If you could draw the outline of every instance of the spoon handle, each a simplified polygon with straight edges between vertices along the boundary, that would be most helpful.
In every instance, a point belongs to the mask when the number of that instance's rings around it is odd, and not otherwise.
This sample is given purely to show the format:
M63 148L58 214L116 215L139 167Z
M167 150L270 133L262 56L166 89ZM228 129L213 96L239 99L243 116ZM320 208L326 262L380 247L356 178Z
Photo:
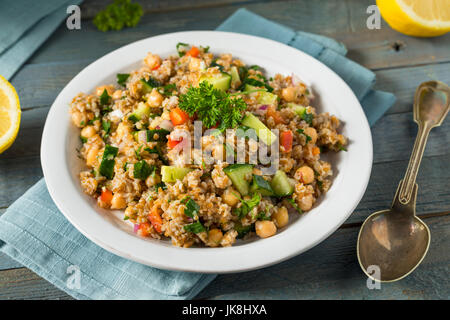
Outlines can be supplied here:
M398 199L401 203L405 205L409 203L411 199L412 194L414 190L415 183L419 168L425 148L429 133L432 127L426 122L419 122L419 128L417 136L414 145L412 153L405 176L399 192Z

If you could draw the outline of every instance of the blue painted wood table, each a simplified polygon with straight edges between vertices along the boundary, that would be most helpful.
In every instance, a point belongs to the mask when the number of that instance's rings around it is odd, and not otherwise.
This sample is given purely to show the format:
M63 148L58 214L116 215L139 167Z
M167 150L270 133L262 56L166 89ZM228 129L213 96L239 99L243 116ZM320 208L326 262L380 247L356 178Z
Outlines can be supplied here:
M323 34L341 41L349 48L348 56L377 73L377 88L396 93L397 103L372 129L374 145L374 163L370 183L363 199L351 217L331 236L318 246L303 254L286 262L265 269L239 274L221 275L200 294L198 298L226 299L235 298L302 299L327 298L350 299L429 299L450 297L449 265L450 261L450 123L448 119L441 127L432 131L418 178L419 189L417 211L431 229L432 239L430 250L422 265L411 275L396 283L382 284L380 290L369 290L356 258L356 239L361 222L372 212L388 207L407 164L417 129L412 119L413 93L418 84L434 78L450 84L450 34L439 38L423 39L404 36L392 30L382 21L381 29L369 30L366 26L367 15L366 10L373 0L320 1L224 0L200 0L192 1L174 0L141 2L146 12L138 27L115 32L100 33L92 24L92 17L109 2L105 0L84 1L82 8L82 30L69 31L63 23L58 29L15 75L12 81L20 96L23 112L20 133L14 145L0 157L0 214L26 190L42 177L39 155L41 133L48 110L59 91L84 67L101 56L125 44L154 35L183 30L213 29L237 9L243 6L268 18L296 29ZM0 254L0 299L66 299L70 297L32 272Z

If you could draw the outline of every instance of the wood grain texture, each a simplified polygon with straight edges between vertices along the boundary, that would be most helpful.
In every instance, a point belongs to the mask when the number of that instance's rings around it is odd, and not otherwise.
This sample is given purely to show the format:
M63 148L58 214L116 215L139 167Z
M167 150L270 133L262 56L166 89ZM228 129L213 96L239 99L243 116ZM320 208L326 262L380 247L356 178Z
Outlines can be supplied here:
M422 264L413 274L398 282L390 284L382 284L381 290L369 290L366 286L366 278L360 269L356 259L355 244L359 228L352 228L340 229L322 243L310 250L285 262L264 269L242 273L221 275L199 294L198 299L212 298L217 299L373 299L448 299L450 281L448 277L450 262L450 258L447 253L447 245L450 240L450 216L426 219L432 233L432 240L429 252ZM39 277L29 270L24 268L0 271L0 299L65 299L70 297L66 294Z
M12 82L18 91L23 109L20 133L14 145L0 156L0 214L42 176L39 153L42 130L49 107L63 87L84 67L101 56L128 43L162 33L189 30L212 30L242 5L261 15L295 29L327 35L343 42L349 48L348 57L374 70L377 76L377 89L393 92L397 97L397 102L372 129L374 145L374 164L370 181L365 196L343 227L318 246L300 256L273 267L253 272L221 276L200 294L199 298L238 299L252 298L307 299L315 298L370 299L446 299L450 298L449 265L450 157L450 121L446 121L443 126L432 131L418 177L419 191L417 202L417 213L438 216L425 219L432 232L432 244L426 260L412 275L397 283L382 285L382 290L368 290L355 257L355 243L359 225L371 212L388 207L408 162L416 131L411 112L414 91L418 84L434 78L450 84L450 35L429 39L407 37L395 32L383 22L381 30L369 30L366 26L366 9L374 0L316 1L295 0L291 1L199 0L187 2L179 0L151 1L143 3L146 14L136 28L104 33L97 31L90 20L109 0L85 0L82 6L82 30L69 32L63 24L18 72ZM0 255L0 299L69 299L66 294L4 255Z
M316 247L305 253L280 264L267 268L255 271L228 275L221 275L204 290L200 294L198 298L214 297L217 299L363 299L449 299L450 280L448 276L450 269L450 259L447 250L450 239L450 216L428 219L427 223L432 233L432 238L429 252L424 260L414 273L402 280L394 283L381 284L381 290L369 290L366 285L367 279L361 271L356 258L356 250L355 245L359 228L342 229Z
M192 30L213 30L239 7L245 7L267 18L295 29L326 35L343 42L349 48L349 57L371 69L379 69L444 62L449 62L448 45L450 35L429 39L414 38L402 35L394 31L383 22L380 30L370 30L366 27L367 7L373 4L373 0L343 1L329 0L303 1L255 1L222 1L225 6L217 7L221 1L213 1L214 7L204 7L205 1L200 1L199 8L162 12L154 12L144 15L141 21L136 28L129 28L116 32L99 32L89 20L82 22L82 30L69 32L63 24L48 41L34 54L29 63L53 62L80 59L94 60L111 51L128 43L152 36L170 32ZM90 48L87 50L80 50L80 48ZM87 8L90 3L84 3Z

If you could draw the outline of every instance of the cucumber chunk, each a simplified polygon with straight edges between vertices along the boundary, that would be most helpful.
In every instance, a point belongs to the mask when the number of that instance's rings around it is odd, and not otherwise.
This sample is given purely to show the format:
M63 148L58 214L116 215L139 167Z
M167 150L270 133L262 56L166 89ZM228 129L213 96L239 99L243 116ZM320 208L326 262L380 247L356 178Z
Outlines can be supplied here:
M226 73L222 73L219 75L212 76L210 77L206 77L204 76L200 78L199 82L205 81L212 85L215 88L219 90L225 91L229 89L231 84L232 76Z
M293 193L294 189L294 186L293 186L284 172L280 170L277 170L271 182L271 186L275 194L276 195L280 197L287 196Z
M267 89L263 87L257 87L252 85L246 84L245 85L244 91L250 91L259 90L263 90L267 91Z
M289 103L286 105L290 108L292 108L295 113L302 118L306 112L306 108L303 106L293 103Z
M143 102L140 102L137 107L135 111L128 116L128 119L134 123L140 120L146 116L148 117L150 115L151 111L150 106Z
M254 129L257 135L266 145L270 145L276 140L276 136L271 131L271 130L266 127L257 117L250 113L247 113L242 122L242 125L244 125L250 128Z
M226 173L231 180L233 184L242 196L248 195L250 188L250 182L252 175L253 165L249 164L233 164L223 169L224 173Z
M260 94L258 98L258 103L263 104L269 105L274 104L277 102L278 98L278 96L269 92L260 92Z
M241 83L241 82L238 70L236 66L232 66L230 70L231 77L231 81L233 84L237 84Z
M194 169L188 168L177 167L169 166L162 166L161 169L162 181L166 183L170 183L175 182L178 180L182 180L184 177L186 175L191 171Z
M257 192L264 196L273 196L274 194L273 190L269 182L265 180L262 176L254 175L252 184L250 190L252 193Z

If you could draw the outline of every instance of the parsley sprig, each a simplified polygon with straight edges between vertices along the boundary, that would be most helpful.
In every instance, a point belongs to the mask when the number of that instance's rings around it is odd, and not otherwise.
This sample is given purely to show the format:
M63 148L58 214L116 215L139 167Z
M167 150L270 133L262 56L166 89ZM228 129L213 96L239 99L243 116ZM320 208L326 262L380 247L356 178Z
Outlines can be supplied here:
M116 30L120 30L125 27L133 27L137 25L141 18L143 14L143 10L140 4L136 3L133 3L129 0L114 0L113 4L108 5L105 10L99 12L95 17L93 21L94 25L101 31Z
M220 90L216 89L210 84L204 81L199 84L199 87L190 87L186 93L181 95L179 101L179 107L191 116L196 114L206 128L210 128L220 122L219 129L223 131L228 128L235 128L240 122L242 117L242 113L246 108L247 106L243 99L239 97L234 97Z

